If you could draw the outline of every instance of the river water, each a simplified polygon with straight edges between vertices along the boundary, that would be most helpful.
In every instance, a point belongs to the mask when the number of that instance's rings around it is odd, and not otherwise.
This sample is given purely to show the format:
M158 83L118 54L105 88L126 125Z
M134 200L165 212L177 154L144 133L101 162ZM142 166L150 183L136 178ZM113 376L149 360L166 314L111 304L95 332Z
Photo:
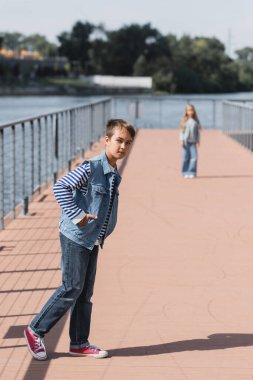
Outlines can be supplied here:
M235 99L249 101L253 99L253 92L243 93L204 95L196 95L192 94L167 96L160 97L152 96L144 96L138 97L138 106L136 102L137 97L133 96L125 97L117 97L113 98L112 107L112 117L118 117L125 118L133 122L136 127L151 128L177 128L185 106L187 102L192 102L196 107L202 126L208 128L221 128L222 120L222 101L231 99ZM102 96L80 97L64 96L2 96L0 99L0 125L9 122L39 115L46 113L55 112L65 108L70 108L76 105L87 104L93 101L105 98Z
M24 119L47 113L58 111L65 108L70 108L80 104L85 104L89 103L93 100L99 99L99 97L79 97L57 96L0 96L0 125L4 123L11 122L17 120Z

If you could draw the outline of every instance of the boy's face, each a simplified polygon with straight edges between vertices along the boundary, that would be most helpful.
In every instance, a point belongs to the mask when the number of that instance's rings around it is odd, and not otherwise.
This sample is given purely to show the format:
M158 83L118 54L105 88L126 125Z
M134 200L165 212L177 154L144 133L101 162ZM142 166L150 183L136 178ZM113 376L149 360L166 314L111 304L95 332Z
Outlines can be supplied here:
M128 131L124 128L122 128L116 127L113 132L114 132L112 136L110 137L106 136L105 139L106 154L109 161L111 165L115 165L116 161L123 158L128 154L131 144L133 140Z

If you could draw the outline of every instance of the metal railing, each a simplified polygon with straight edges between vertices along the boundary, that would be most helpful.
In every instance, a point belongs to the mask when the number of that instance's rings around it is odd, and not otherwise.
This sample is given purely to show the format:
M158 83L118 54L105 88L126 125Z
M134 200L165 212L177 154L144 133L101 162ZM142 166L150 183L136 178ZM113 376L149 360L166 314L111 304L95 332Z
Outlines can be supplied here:
M222 103L223 99L220 97L203 97L191 95L151 96L149 95L143 96L121 96L113 97L112 106L112 116L125 118L132 122L137 128L178 129L185 107L189 103L193 103L195 106L203 128L216 128L218 129L222 127Z
M70 169L72 161L84 155L84 151L90 147L92 143L96 141L104 134L106 121L110 117L111 109L111 99L108 98L91 103L46 114L27 119L20 120L3 125L0 125L0 182L1 186L0 195L0 229L4 228L4 220L7 214L13 219L16 215L17 211L17 206L20 205L22 214L27 214L29 202L35 192L39 192L43 185L48 185L55 182L59 173L67 169Z
M253 106L251 102L247 104L236 101L224 101L223 104L223 124L222 128L223 132L244 146L251 151L253 151Z

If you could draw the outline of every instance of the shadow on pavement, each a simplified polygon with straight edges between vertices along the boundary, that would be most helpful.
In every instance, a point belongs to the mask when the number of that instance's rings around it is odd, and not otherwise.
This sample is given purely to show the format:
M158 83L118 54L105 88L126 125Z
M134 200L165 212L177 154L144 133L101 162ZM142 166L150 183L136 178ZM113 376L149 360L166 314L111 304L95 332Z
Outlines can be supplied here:
M200 350L198 351L224 349L236 347L240 347L253 346L253 334L238 334L222 333L220 334L213 334L207 337L209 339L197 339L181 341L174 342L147 346L129 347L109 350L109 355L114 357L135 356L143 356L158 355L162 354L189 351Z
M253 175L243 175L237 174L239 175L223 175L217 176L215 175L211 176L213 175L207 176L209 175L205 176L204 175L202 176L198 176L194 179L223 179L228 178L226 179L243 178L253 178Z

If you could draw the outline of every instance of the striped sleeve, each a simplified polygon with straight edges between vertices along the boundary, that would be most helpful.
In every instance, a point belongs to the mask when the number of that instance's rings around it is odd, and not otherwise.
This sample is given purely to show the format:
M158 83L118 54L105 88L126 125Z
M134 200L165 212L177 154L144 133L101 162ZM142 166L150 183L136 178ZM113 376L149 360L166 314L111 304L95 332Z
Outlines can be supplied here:
M76 189L81 189L87 186L88 179L90 174L90 165L89 161L85 161L81 166L70 172L56 183L53 188L54 194L57 201L68 217L72 220L76 218L79 214L83 213L83 210L79 208L73 198L73 191Z

